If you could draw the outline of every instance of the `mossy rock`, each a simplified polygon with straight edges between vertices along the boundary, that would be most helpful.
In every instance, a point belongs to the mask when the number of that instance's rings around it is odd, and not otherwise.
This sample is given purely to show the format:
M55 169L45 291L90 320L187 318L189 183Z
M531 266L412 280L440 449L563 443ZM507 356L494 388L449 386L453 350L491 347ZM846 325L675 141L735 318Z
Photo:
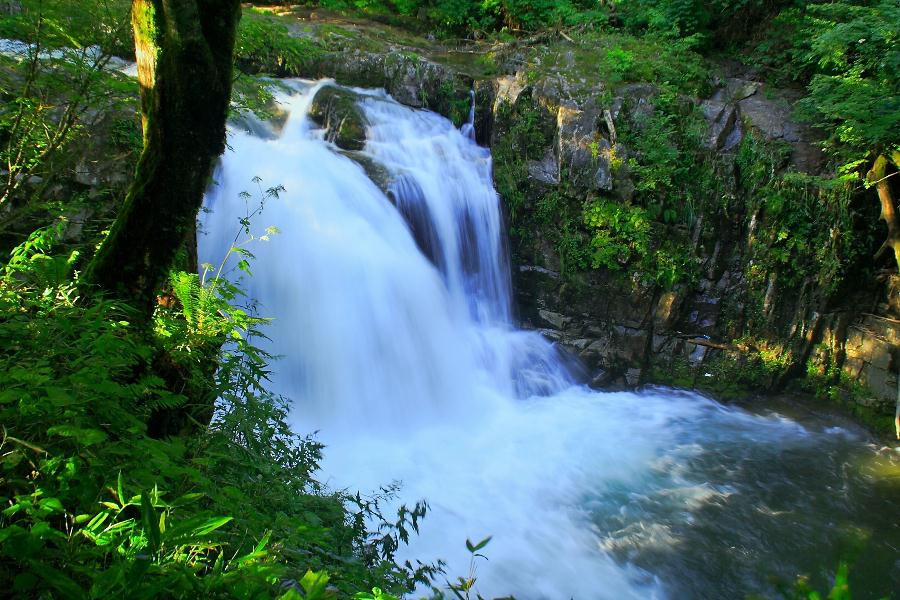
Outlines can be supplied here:
M314 98L309 111L310 119L325 130L325 139L344 150L353 151L358 151L363 149L366 139L366 119L362 110L357 103L358 95L346 89L328 86L321 89Z

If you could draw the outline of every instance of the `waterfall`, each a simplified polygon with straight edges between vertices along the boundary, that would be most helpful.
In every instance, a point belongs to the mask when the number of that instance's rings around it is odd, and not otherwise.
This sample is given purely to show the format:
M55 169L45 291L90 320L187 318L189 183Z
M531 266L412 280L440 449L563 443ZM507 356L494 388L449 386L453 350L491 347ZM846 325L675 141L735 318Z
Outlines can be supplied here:
M426 498L432 508L405 553L425 561L446 559L450 578L469 573L465 541L494 537L484 551L490 560L479 564L477 589L487 597L512 594L521 599L664 598L687 584L679 562L662 558L693 534L692 515L744 496L756 503L755 473L742 485L733 473L749 473L748 455L771 465L770 448L789 446L818 455L823 441L790 420L727 408L694 394L658 390L641 393L597 393L577 384L557 349L537 333L517 329L512 319L509 264L498 197L492 185L490 153L473 142L471 119L464 133L436 114L403 106L381 92L357 90L368 124L364 157L389 173L379 188L358 162L328 143L306 116L314 95L325 83L292 82L295 91L278 97L290 117L280 130L257 135L231 127L228 146L206 200L199 237L201 260L217 264L228 249L255 177L265 186L283 185L284 193L268 201L252 225L257 232L275 224L283 233L250 249L256 256L248 292L259 302L261 315L274 317L267 350L284 358L274 364L273 389L293 399L293 423L298 432L317 431L327 446L323 468L330 486L369 490L400 480L400 499L408 504ZM717 533L695 546L718 558L726 534ZM726 585L744 575L740 565L731 567ZM728 460L736 464L727 479L718 471ZM747 507L746 521L762 517Z
M472 141L475 141L475 121L476 99L476 95L474 90L470 90L470 107L468 117L466 123L463 124L460 130L464 137Z

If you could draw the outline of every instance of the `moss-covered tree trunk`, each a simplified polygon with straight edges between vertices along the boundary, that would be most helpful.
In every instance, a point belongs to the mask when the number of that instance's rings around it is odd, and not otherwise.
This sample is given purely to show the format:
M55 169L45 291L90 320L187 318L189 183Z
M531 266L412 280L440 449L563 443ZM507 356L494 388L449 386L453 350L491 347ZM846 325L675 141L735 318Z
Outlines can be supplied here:
M141 92L144 146L131 187L112 229L84 274L85 283L149 311L176 253L194 224L215 159L224 151L226 118L231 94L233 52L240 11L240 0L133 0L132 15Z

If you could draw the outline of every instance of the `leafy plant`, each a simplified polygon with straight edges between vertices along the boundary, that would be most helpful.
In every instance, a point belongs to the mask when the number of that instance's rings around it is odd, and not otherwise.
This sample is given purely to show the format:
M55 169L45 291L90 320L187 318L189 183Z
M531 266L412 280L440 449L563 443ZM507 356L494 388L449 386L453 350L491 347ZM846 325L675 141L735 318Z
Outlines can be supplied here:
M592 253L591 262L593 268L604 268L619 271L635 257L640 258L646 256L649 251L651 239L651 224L647 211L639 207L630 206L609 201L597 201L587 206L584 213L584 221L593 235L591 242Z
M270 356L254 345L266 320L255 316L252 306L235 307L242 292L223 267L206 280L185 273L173 275L172 301L159 306L153 331L131 326L129 307L106 301L80 299L72 279L73 256L51 254L65 222L35 233L14 252L0 278L0 424L0 502L0 581L13 597L101 598L127 594L131 597L291 597L329 597L325 583L348 595L374 586L398 595L437 572L436 565L398 565L392 557L425 513L425 506L402 510L392 522L380 510L382 499L329 491L312 476L321 457L321 444L293 432L287 422L288 401L265 390ZM160 346L187 375L181 381L212 376L216 406L208 425L187 436L153 438L148 425L159 411L179 409L197 401L191 384L178 394L170 390L159 360ZM246 260L253 259L239 235L230 253ZM237 263L236 273L247 273L250 266ZM240 226L245 235L250 231L249 217Z

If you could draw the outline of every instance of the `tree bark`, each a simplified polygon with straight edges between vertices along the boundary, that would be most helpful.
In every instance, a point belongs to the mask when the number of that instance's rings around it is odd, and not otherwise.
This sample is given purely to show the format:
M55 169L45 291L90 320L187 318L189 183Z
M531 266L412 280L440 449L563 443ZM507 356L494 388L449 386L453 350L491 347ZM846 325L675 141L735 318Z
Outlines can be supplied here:
M231 93L233 52L240 13L240 0L132 0L132 15L141 97L144 146L132 184L113 227L82 277L83 284L126 301L152 315L156 292L163 283L176 253L194 224L215 160L225 149L225 126Z
M867 180L875 185L881 205L881 219L885 221L888 230L886 239L875 255L877 260L889 249L893 250L898 269L900 269L900 223L898 219L891 189L888 172L889 160L883 153L876 160L872 168L867 175ZM894 152L891 160L900 167L900 152Z

